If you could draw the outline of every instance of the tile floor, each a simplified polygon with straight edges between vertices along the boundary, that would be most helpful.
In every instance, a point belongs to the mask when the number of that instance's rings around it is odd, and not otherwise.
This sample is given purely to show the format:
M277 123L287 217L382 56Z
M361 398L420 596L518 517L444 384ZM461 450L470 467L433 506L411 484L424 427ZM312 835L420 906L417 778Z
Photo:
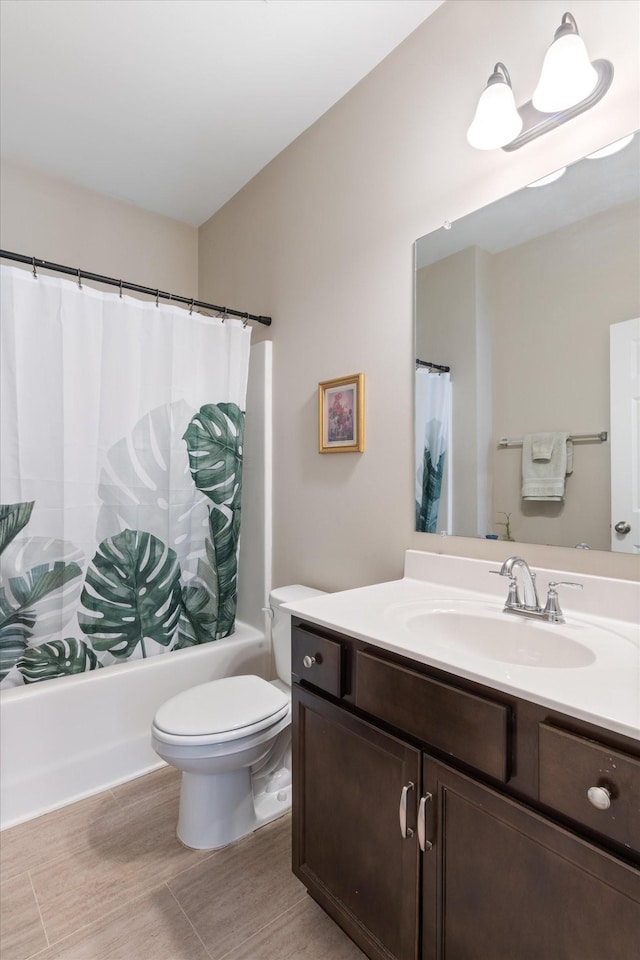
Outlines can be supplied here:
M169 767L0 833L0 960L269 960L363 960L363 954L318 907L290 871L290 816L284 817L223 850L208 852L187 850L175 839L180 775Z

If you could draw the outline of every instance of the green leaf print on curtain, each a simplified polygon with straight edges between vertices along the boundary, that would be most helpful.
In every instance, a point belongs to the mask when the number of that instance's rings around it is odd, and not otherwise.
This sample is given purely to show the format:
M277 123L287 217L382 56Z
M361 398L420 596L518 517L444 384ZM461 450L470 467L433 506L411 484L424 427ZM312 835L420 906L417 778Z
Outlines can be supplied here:
M24 683L32 683L57 677L80 673L101 668L95 653L84 641L73 638L68 638L41 644L26 651L16 664L24 679Z
M416 531L433 533L437 532L437 523L444 467L445 453L441 453L436 466L432 463L430 452L427 448L424 452L423 464L422 495L421 502L416 502Z
M210 525L212 549L215 558L212 566L216 573L218 585L218 619L216 637L224 637L233 632L237 606L237 569L240 528L240 506L233 511L230 519L221 511L212 508L210 515Z
M242 478L242 450L245 414L234 403L205 404L197 414L193 416L183 437L187 444L190 470L196 487L217 505L225 504L239 509Z
M190 470L196 487L213 502L209 517L210 540L205 544L213 581L211 587L216 597L216 639L233 633L237 604L237 570L241 507L243 448L245 413L234 403L205 404L192 419L184 435L188 450ZM187 633L178 645L186 645Z
M128 659L139 644L142 657L149 655L144 641L151 640L165 647L171 643L178 625L181 607L180 568L174 551L149 533L131 530L127 530L101 542L87 573L81 599L83 608L78 614L79 627L90 638L94 648L101 651L108 650L115 658Z
M191 584L182 588L182 607L180 620L178 641L172 649L180 649L208 642L216 638L217 612L217 597L204 581ZM212 579L212 568L207 566L204 576L208 580Z
M37 619L37 603L57 591L62 591L67 583L81 575L81 568L74 562L57 561L52 564L44 563L36 565L23 576L6 577L6 585L0 585L0 681L4 678L15 665L27 648L27 642L33 634ZM28 522L34 506L33 502L0 505L0 555Z
M7 504L0 505L0 555L11 541L26 525L31 517L35 500L21 503Z

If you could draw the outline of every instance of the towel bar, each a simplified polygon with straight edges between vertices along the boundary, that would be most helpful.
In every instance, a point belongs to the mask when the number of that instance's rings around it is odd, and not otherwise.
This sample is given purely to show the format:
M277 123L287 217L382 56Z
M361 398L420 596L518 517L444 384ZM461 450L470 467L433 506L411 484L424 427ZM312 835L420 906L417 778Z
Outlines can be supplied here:
M590 434L572 435L567 438L574 442L606 442L608 439L608 434L606 430L595 434ZM524 440L520 439L501 438L498 442L498 447L502 448L516 446L522 446Z

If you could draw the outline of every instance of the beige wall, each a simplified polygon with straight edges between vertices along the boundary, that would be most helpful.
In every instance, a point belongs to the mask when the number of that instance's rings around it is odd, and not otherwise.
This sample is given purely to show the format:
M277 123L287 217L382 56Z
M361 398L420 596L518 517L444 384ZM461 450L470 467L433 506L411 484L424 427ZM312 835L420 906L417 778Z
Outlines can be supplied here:
M500 559L514 545L414 533L413 494L413 240L639 127L639 8L635 0L574 0L571 7L592 58L609 57L615 64L615 81L606 98L589 112L513 154L474 151L464 139L478 97L495 62L502 59L509 67L518 103L531 97L545 52L567 4L553 0L449 0L374 71L280 155L200 230L200 296L274 316L273 329L257 333L274 339L274 583L301 582L332 589L398 577L407 546ZM316 393L318 381L362 371L366 378L366 453L322 456L317 453ZM521 549L530 562L636 577L638 559L602 553L527 546Z
M4 159L0 171L0 241L3 249L117 278L184 296L197 297L197 229L21 166Z

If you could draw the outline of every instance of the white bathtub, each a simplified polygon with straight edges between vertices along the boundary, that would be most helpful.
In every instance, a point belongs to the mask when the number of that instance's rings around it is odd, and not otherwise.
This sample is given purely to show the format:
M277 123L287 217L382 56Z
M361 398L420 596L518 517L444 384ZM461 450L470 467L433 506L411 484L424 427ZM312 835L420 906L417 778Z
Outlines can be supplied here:
M271 666L270 644L262 632L238 621L232 637L181 651L74 676L45 681L3 691L0 697L0 828L11 826L138 776L164 765L150 746L150 724L158 706L169 697L193 685L226 676L250 673L269 678Z

